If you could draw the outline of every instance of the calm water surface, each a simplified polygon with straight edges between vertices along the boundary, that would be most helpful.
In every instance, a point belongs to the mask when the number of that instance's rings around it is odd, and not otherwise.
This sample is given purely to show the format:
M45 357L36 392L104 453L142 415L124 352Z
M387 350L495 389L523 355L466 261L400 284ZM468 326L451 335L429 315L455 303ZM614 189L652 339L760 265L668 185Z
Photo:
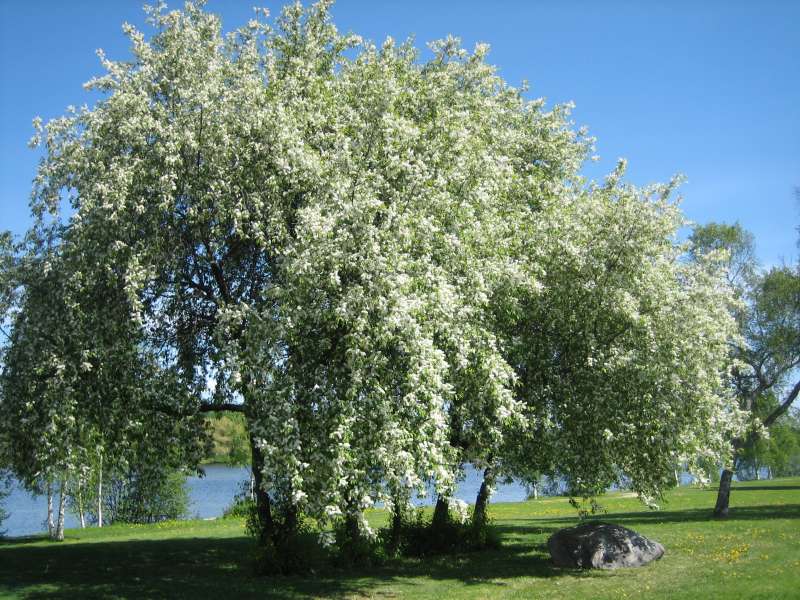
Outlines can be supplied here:
M223 465L206 465L204 469L205 477L188 477L187 484L190 500L189 515L194 518L211 518L221 516L223 512L232 502L235 495L240 491L242 483L249 480L249 469L245 467L231 467ZM0 527L5 530L7 536L19 536L35 534L46 530L46 519L47 509L45 496L35 496L16 485L5 502L5 507L10 516ZM468 502L474 501L482 480L482 473L468 465L465 472L466 477L458 486L456 496ZM525 500L527 493L521 484L515 482L510 484L499 484L492 499L493 502L509 502ZM65 526L71 528L80 526L77 517L67 512ZM419 505L432 503L432 497L418 500Z

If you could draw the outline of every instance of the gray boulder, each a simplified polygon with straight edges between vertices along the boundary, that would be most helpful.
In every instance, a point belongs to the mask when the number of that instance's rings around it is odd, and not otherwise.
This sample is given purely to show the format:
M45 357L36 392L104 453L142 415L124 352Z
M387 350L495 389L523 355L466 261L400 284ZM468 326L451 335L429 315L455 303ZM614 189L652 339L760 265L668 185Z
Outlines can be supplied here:
M547 543L550 554L555 564L560 567L614 569L624 567L635 567L644 565L663 556L665 551L662 545L622 526L600 522L590 522L558 531L550 537Z

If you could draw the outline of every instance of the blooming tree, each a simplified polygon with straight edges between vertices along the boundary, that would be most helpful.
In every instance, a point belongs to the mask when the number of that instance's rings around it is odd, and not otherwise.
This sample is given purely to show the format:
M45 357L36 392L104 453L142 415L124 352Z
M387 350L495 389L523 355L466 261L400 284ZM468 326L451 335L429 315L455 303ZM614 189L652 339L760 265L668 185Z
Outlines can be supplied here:
M65 193L72 201L70 238L85 258L84 279L117 276L147 343L198 398L205 394L209 378L215 380L212 408L246 411L250 422L262 525L272 527L272 506L291 527L298 508L319 517L357 516L377 498L404 500L432 478L442 490L450 489L462 457L454 449L449 422L459 420L459 436L499 440L502 423L513 414L512 374L482 317L494 279L519 275L503 242L539 182L544 189L570 165L578 165L585 144L565 126L563 110L547 113L504 84L484 62L485 46L468 55L452 39L433 45L434 58L423 65L411 45L387 42L380 48L337 33L328 20L327 2L305 11L297 5L285 9L278 33L257 19L232 35L223 37L218 19L190 3L184 12L150 11L157 33L150 41L128 26L135 60L129 64L104 61L109 73L88 85L108 93L103 102L49 123L41 138L48 152L37 179L36 209L54 212ZM356 59L348 59L345 50L359 47Z
M518 305L511 318L501 318L509 357L518 374L517 396L524 407L525 427L507 438L508 445L498 464L500 469L535 480L540 473L567 477L571 493L592 496L625 479L645 499L654 498L674 480L672 468L676 461L724 451L726 436L741 423L725 387L728 342L735 328L728 311L733 301L722 271L711 262L699 263L684 260L689 246L677 242L677 231L685 222L675 202L669 199L674 184L640 189L622 183L623 162L603 185L575 186L549 205L525 236L538 241L536 261L542 271L539 280L543 288L535 294L514 294Z
M151 408L179 418L212 409L244 412L248 422L262 542L278 545L297 529L299 513L346 524L350 531L368 532L362 510L378 500L400 506L433 481L444 505L465 460L518 472L552 467L569 473L582 490L593 489L624 469L644 493L658 490L667 458L716 443L703 421L725 418L726 405L718 390L720 343L726 336L725 294L710 268L683 265L672 236L681 219L661 189L640 191L619 183L620 171L604 186L587 185L577 174L592 142L570 126L567 106L549 110L506 84L485 61L485 44L467 53L452 37L433 44L427 60L411 45L387 39L381 46L336 31L325 0L305 9L299 3L286 7L273 28L263 10L242 29L224 35L218 18L190 2L183 11L150 8L151 38L126 24L133 60L117 63L100 54L107 73L86 85L106 94L100 102L39 127L36 141L47 149L36 180L33 209L42 217L56 213L65 196L73 206L66 233L74 260L73 297L92 323L115 321L134 343L103 356L134 355L149 371L138 382L169 380L174 395L156 395ZM112 290L118 315L89 310L101 289Z

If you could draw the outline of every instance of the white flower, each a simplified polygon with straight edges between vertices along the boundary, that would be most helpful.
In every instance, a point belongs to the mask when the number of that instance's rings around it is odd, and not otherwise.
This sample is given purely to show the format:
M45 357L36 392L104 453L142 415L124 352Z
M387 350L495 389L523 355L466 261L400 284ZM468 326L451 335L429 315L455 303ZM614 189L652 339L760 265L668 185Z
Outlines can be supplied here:
M466 522L469 517L469 506L464 500L453 498L448 498L448 508L454 512L458 522L462 524Z
M328 531L324 531L319 534L318 538L319 544L325 548L330 548L334 546L336 542L335 533Z

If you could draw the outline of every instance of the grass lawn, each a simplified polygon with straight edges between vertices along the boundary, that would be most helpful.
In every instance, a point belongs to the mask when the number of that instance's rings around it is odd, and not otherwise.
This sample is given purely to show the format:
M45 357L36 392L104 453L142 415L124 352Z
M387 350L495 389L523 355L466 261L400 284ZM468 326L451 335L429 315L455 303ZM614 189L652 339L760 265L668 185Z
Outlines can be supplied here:
M114 526L101 529L68 530L64 543L52 543L38 538L0 541L0 597L36 598L280 598L521 598L573 599L590 598L689 598L760 599L800 598L800 478L738 484L733 491L731 515L725 522L709 519L716 491L687 488L672 491L661 511L651 511L626 494L610 494L602 501L608 512L602 519L627 526L664 544L667 554L659 561L638 569L584 572L551 566L544 542L553 531L576 523L575 512L563 497L491 506L491 515L504 543L498 550L425 560L397 559L381 567L355 571L332 571L313 577L256 577L251 566L253 542L243 534L243 524L240 520L186 521L147 526ZM375 510L369 517L376 525L386 521L386 514Z

